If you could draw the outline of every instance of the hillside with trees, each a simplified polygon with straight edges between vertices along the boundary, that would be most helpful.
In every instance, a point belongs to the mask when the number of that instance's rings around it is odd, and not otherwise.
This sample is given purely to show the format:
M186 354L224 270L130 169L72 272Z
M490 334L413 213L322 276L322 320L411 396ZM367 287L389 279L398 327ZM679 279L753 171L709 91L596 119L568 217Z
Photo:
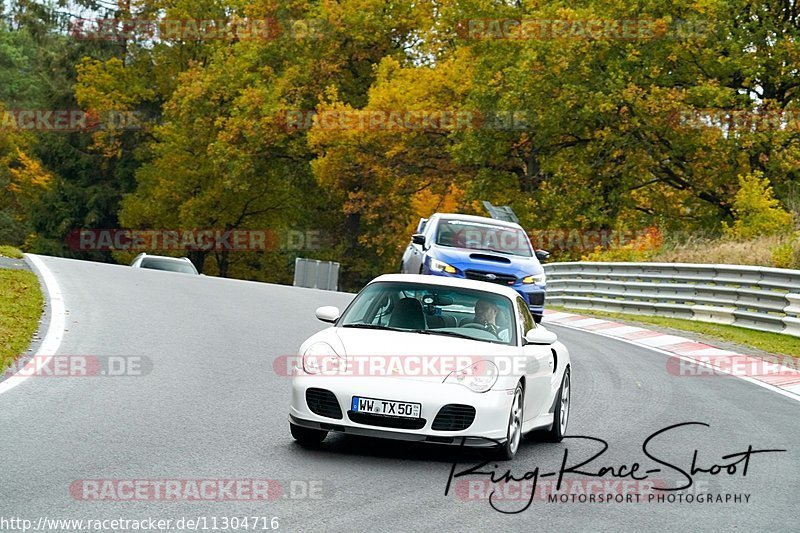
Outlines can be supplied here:
M759 0L534 1L444 0L422 3L405 0L154 0L47 2L22 0L0 4L0 241L35 252L108 261L128 261L130 253L75 251L67 245L68 232L81 228L271 228L277 233L314 231L323 236L313 249L231 253L194 251L189 256L207 274L289 283L296 255L341 261L344 288L352 288L380 272L394 271L418 219L438 210L485 214L481 201L511 206L529 231L615 232L637 236L609 247L566 246L554 251L554 259L700 260L709 246L729 246L760 264L800 268L800 239L796 228L800 203L800 9L795 1ZM210 33L183 31L179 37L119 32L99 37L76 27L76 20L214 20L229 25L268 20L273 33L209 38ZM81 110L99 117L137 117L135 124L113 124L67 132L19 127L13 110Z

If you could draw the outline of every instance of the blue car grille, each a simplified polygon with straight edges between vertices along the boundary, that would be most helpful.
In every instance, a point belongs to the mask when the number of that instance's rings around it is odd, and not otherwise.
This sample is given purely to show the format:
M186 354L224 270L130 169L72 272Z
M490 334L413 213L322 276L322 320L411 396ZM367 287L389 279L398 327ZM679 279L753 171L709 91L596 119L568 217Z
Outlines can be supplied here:
M514 285L518 279L512 275L492 272L473 270L465 270L465 277L468 279L490 282L505 285Z

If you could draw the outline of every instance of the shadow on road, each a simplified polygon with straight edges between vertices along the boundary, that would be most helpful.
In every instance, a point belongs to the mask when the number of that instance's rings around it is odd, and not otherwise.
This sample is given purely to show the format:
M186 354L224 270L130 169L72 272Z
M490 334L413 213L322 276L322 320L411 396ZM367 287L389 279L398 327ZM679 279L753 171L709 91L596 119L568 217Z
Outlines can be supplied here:
M424 461L436 463L451 463L460 454L460 462L500 461L491 449L467 447L461 449L457 446L431 443L412 442L336 433L331 432L322 444L311 447L304 447L295 442L290 442L290 451L318 457L329 455L352 456L386 459L414 461ZM538 441L536 435L530 434L521 443L517 459L533 454L537 448L550 447L554 445Z

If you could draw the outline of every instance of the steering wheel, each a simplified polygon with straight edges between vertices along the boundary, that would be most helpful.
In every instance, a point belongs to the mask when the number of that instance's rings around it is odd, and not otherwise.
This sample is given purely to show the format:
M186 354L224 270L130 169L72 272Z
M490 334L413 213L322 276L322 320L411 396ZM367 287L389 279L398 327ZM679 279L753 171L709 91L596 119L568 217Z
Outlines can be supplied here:
M485 326L478 323L470 322L472 323L467 323L461 326L462 327L472 329L477 329L494 334L497 338L499 338L498 334L492 332L485 328Z

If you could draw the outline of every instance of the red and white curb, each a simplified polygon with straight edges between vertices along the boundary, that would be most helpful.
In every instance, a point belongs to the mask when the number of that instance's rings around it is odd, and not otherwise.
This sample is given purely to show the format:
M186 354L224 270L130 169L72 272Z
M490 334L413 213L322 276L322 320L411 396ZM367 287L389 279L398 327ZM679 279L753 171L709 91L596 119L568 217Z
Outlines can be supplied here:
M708 344L683 337L663 333L614 321L555 311L545 311L544 324L553 324L605 336L664 353L673 356L668 360L666 371L677 376L698 376L723 374L734 376L800 401L800 358L784 356L762 357L721 349Z

